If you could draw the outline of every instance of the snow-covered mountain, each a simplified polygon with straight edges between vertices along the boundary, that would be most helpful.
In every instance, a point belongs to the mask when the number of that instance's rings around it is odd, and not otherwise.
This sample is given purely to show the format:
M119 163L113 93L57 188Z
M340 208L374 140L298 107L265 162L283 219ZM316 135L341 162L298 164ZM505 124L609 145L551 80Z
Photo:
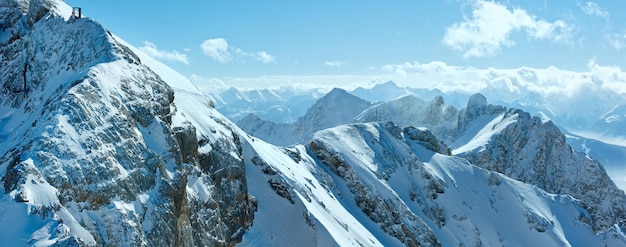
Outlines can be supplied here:
M283 149L284 155L267 157L271 152L262 152L253 157L248 171L255 174L249 177L251 193L270 184L282 198L278 197L267 206L275 209L259 219L269 223L265 229L277 234L258 236L254 226L249 235L245 235L243 245L254 245L268 240L277 245L289 243L285 236L301 235L308 236L301 222L290 227L285 226L286 222L275 223L278 215L287 215L299 220L298 213L308 215L306 222L324 225L326 230L315 237L316 245L326 245L330 234L339 245L397 246L402 245L412 246L501 245L524 246L534 244L549 246L577 245L586 246L606 245L615 246L625 244L621 231L617 226L595 233L591 228L595 221L583 202L572 197L547 193L535 186L516 181L498 173L485 170L471 164L463 158L447 155L447 148L427 130L410 127L402 129L390 123L365 123L363 124L343 125L317 132L307 144ZM263 214L261 209L256 216ZM268 149L276 148L268 145Z
M339 125L350 123L382 122L390 121L400 126L417 126L429 128L442 136L447 135L453 129L456 122L459 110L453 106L446 106L442 96L436 96L430 101L424 101L412 95L401 97L394 100L372 104L342 89L335 88L325 96L321 98L312 106L308 109L306 114L293 123L277 123L265 120L252 114L237 122L238 126L248 133L273 144L281 146L306 143L315 132Z
M624 109L625 97L610 91L599 89L590 89L591 95L561 95L557 93L546 96L533 91L523 90L516 92L503 92L497 88L487 88L481 92L492 100L495 104L520 109L547 120L552 120L568 137L567 141L575 150L587 153L591 157L599 160L606 168L613 179L622 189L626 189L626 137L624 132L626 120ZM358 87L350 93L381 106L370 112L371 116L361 121L375 121L377 114L391 114L395 115L394 121L414 120L422 116L414 111L412 107L421 107L403 102L412 100L408 96L420 99L432 99L438 96L444 97L448 105L457 108L463 108L470 95L464 92L450 91L445 93L437 89L422 89L406 87L400 87L391 81L375 85L371 88ZM417 121L409 123L401 122L395 122L402 126L408 124L428 124ZM251 111L246 111L246 114L251 113L256 115L265 120L269 119ZM284 140L285 136L278 139ZM281 142L285 144L290 142Z
M609 177L601 164L583 153L575 151L567 144L565 135L550 121L544 122L539 118L517 109L509 109L499 106L489 105L483 95L474 95L470 99L466 108L460 111L454 135L456 140L451 146L453 154L466 158L472 163L489 170L499 172L517 180L532 184L551 193L570 195L587 203L590 211L595 220L594 229L603 229L613 224L613 218L626 218L625 210L626 198L623 191L618 188Z
M290 123L306 113L306 111L315 101L327 92L322 89L314 89L306 90L294 88L293 86L285 86L275 89L251 89L245 90L232 87L222 91L217 91L205 92L214 102L217 110L232 121L238 121L249 114L254 114L264 119L279 123Z
M441 90L434 88L427 88L429 89L422 88L400 87L393 81L388 81L383 83L377 84L370 88L359 87L352 91L351 93L363 99L373 102L386 102L401 98L410 95L422 99L430 99L439 96L441 96L447 99L449 105L459 108L463 107L471 95L467 93L455 91L449 92L442 92Z
M1 118L0 173L3 183L0 202L0 246L79 246L156 246L231 245L241 240L243 234L252 224L255 200L248 195L240 142L228 121L208 106L209 100L184 78L139 52L92 20L70 18L71 9L62 2L49 0L27 1L2 0L0 7L10 18L3 18L0 69L2 89L0 106ZM191 109L198 109L203 115L195 114Z
M457 125L444 125L451 136L468 139L467 146L448 146L428 129L411 127L401 128L391 123L361 123L341 126L372 107L370 103L340 90L334 90L298 121L320 123L293 133L303 136L301 144L286 148L272 145L245 133L216 110L213 102L184 77L142 53L89 18L70 18L71 9L60 0L1 0L0 51L0 144L0 246L377 246L524 245L535 244L550 246L624 246L626 237L622 232L623 192L616 191L597 163L578 159L564 151L558 130L545 123L519 117L522 113L487 105L483 97L473 97L465 111L446 110L438 97L421 109L444 123L453 122L446 114L458 115ZM549 154L538 157L538 165L531 167L538 173L545 163L562 157L579 163L547 164L546 174L568 181L555 180L562 186L553 193L477 166L490 167L498 162L483 156L491 152L495 160L520 158L499 155L486 139L488 134L500 145L520 145L516 142L506 142L505 136L545 133L540 131L514 132L517 121L547 129L555 141L529 146L544 148ZM487 126L497 131L477 129L492 116ZM550 173L560 166L570 166L562 173ZM525 166L529 160L521 159L512 166ZM531 177L518 177L530 183L538 182ZM578 175L568 174L577 167L581 168ZM532 154L521 145L524 154Z
M470 98L465 109L458 110L451 106L446 107L442 97L437 97L428 102L409 96L385 103L374 105L358 114L351 108L338 114L344 117L343 123L352 115L352 122L391 121L402 126L425 126L453 149L452 153L486 169L504 174L513 178L536 186L552 193L571 195L588 203L595 221L594 229L604 229L613 224L610 219L625 218L626 198L623 191L618 188L609 177L601 164L584 153L575 151L565 142L566 138L551 121L544 122L540 119L520 110L488 104L484 96L477 94ZM283 124L279 129L258 118L246 118L251 121L240 125L246 132L273 142L302 143L302 136L281 135L278 139L272 139L281 129L302 128L303 122L287 125ZM323 108L321 100L308 112L314 112L316 108ZM324 129L309 125L309 132ZM325 104L340 105L347 105L327 100ZM601 193L590 188L601 186ZM316 119L305 114L304 119ZM247 126L262 126L253 130Z
M218 111L234 122L238 122L249 114L254 114L262 119L271 121L277 123L290 123L295 121L304 115L309 108L320 98L330 91L324 88L296 88L293 86L283 86L275 89L244 89L231 87L227 89L214 89L204 92L214 101ZM349 92L354 95L362 99L376 103L389 101L411 95L423 99L429 99L438 96L442 96L447 99L449 104L458 108L462 108L471 94L460 92L443 92L437 89L423 89L406 87L402 88L392 81L388 82L377 84L370 88L359 87Z
M601 139L607 140L607 142L614 143L619 145L626 146L626 132L623 130L626 130L626 103L622 103L624 104L617 105L612 109L604 114L592 125L591 130L595 130L595 134L599 135Z
M605 243L611 245L624 243L612 242L613 237L620 239L620 233L603 232L595 236L590 232L574 230L584 225L593 225L597 223L594 216L586 216L583 204L569 196L560 196L544 192L534 186L516 181L497 173L481 169L458 157L445 155L432 150L423 144L437 142L430 138L427 130L411 128L401 129L391 124L355 124L318 132L308 146L316 158L326 165L337 182L336 186L343 196L355 200L346 204L359 208L373 221L379 223L382 229L399 239L406 245L415 246L411 239L414 235L424 245L452 246L469 244L476 245L537 245L553 246L572 245L593 245ZM569 229L581 235L570 235ZM603 240L596 243L597 236ZM392 241L384 245L395 245ZM520 225L512 222L525 222Z
M313 134L317 131L347 123L352 123L355 116L371 106L371 103L355 96L342 89L335 88L317 101L313 106L308 109L306 114L292 123L276 123L272 121L266 121L251 113L236 123L246 132L275 145L284 146L305 142L311 138Z

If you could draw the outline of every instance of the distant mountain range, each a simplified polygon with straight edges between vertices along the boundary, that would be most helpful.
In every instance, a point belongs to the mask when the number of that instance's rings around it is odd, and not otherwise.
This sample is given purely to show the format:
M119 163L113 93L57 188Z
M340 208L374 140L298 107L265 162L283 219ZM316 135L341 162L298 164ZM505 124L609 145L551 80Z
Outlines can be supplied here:
M489 89L484 93L492 97L491 101L497 104L526 111L545 120L550 119L567 134L568 141L574 149L584 152L597 159L609 170L613 178L622 188L626 189L626 122L626 97L609 91L595 92L584 98L572 98L556 95L548 97L532 92L525 95L506 93L500 93L495 89ZM430 100L438 96L443 97L448 105L458 109L462 108L472 94L465 92L443 92L437 89L419 89L397 86L393 81L377 84L370 88L359 87L349 93L380 106L367 111L374 112L382 107L391 108L388 104L403 105L402 101L417 100ZM289 113L306 112L303 107L309 108L313 106L314 100L323 95L320 89L308 91L299 91L300 97L309 100L298 104L289 104L286 100L282 100L281 106L272 107L273 102L248 100L239 106L222 101L218 105L217 109L232 120L244 124L251 124L249 120L241 120L249 114L255 114L247 118L258 118L281 124L294 122L304 115L290 114L288 118L281 112L270 116L264 112L268 109L290 109ZM280 94L282 98L290 98L289 90L267 90L242 90L239 94L261 94L261 92L271 92L275 95ZM406 106L404 110L385 109L387 112L400 111L405 112L397 114L412 114ZM419 124L415 122L395 119L403 125ZM279 138L285 141L277 142L283 145L291 144L284 138ZM257 113L254 106L264 105ZM370 116L367 120L374 121L376 118ZM410 95L414 98L400 99ZM240 91L231 87L230 91Z
M448 105L435 90L411 91L386 82L374 91L356 90L365 100L339 88L318 96L315 91L279 93L273 90L241 91L234 89L209 97L183 76L141 52L91 19L70 17L72 9L60 0L0 0L0 90L0 246L468 246L625 246L626 195L611 180L600 162L572 149L556 124L521 110L487 103L487 98L479 93L468 96L462 106ZM258 110L255 102L280 116L298 117L293 122L273 123L249 114ZM601 116L608 125L620 121L621 107ZM216 109L228 109L241 118L238 127ZM298 110L286 110L290 104L299 109L315 98L301 116ZM415 96L415 91L430 96L426 101Z

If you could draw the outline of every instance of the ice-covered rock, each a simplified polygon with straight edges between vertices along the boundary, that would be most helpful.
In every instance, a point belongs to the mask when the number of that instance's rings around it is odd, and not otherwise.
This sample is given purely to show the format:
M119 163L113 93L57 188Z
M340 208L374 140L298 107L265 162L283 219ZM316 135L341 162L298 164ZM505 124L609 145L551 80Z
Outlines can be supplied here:
M621 246L625 244L620 222L624 195L616 191L599 164L569 150L556 126L536 120L519 111L492 106L479 96L473 97L465 111L445 106L440 96L427 103L407 97L394 102L409 109L415 105L415 117L426 129L384 121L378 115L375 122L342 125L377 112L370 103L341 90L333 90L305 115L293 129L270 129L303 144L285 148L274 146L247 134L216 111L213 102L184 77L148 57L89 18L69 18L70 8L61 1L51 0L0 0L0 13L7 14L0 22L0 178L0 246L227 246L359 246L456 246L469 243L476 245L540 245ZM495 170L534 185L527 184L477 166ZM414 119L390 114L399 119Z
M61 1L1 1L2 13L14 13L3 19L2 37L9 37L0 43L1 64L0 131L0 176L3 180L0 219L0 225L6 227L15 221L31 222L8 232L0 232L0 242L5 246L34 245L81 245L156 246L231 245L241 240L243 234L252 224L254 200L247 192L241 144L229 123L206 105L203 111L223 123L205 123L220 131L198 134L198 127L190 123L191 119L175 98L186 96L175 92L171 85L163 81L164 77L145 65L134 50L90 18L75 19L69 17L71 9Z
M566 195L570 195L584 202L588 207L594 221L593 225L595 230L601 230L606 229L626 219L626 195L613 183L600 163L581 152L574 151L566 142L566 138L551 121L544 122L540 119L520 110L512 109L499 109L492 106L485 106L498 110L479 113L463 110L459 116L459 126L484 126L479 128L458 128L460 140L466 140L464 145L455 147L452 153L466 158L475 165L504 174L514 179L534 185L551 193ZM462 122L474 118L474 121Z

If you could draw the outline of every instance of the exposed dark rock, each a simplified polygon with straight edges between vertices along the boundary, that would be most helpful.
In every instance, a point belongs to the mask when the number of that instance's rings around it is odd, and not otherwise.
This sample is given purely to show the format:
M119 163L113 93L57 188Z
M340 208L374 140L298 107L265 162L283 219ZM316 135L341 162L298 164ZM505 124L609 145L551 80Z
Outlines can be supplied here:
M272 179L268 179L268 183L273 190L279 195L284 198L290 201L290 203L295 204L295 202L291 193L290 189L288 185L278 180Z
M411 139L417 141L421 145L430 150L435 152L447 155L451 155L451 151L449 147L442 141L438 140L436 136L430 131L426 129L421 129L410 126L404 128L403 133Z

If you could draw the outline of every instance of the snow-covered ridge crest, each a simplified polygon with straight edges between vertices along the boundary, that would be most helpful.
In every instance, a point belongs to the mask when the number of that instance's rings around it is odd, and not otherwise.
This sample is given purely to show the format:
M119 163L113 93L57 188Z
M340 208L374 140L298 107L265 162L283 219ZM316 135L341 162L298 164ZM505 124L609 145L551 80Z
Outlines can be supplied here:
M302 144L309 140L312 135L317 131L342 124L354 122L353 118L370 107L371 103L355 96L342 89L336 88L316 101L316 103L308 109L305 115L299 118L294 123L277 123L270 121L266 121L252 114L251 113L236 123L245 131L275 145L279 145L284 146L296 144Z
M534 185L551 193L569 195L587 204L592 217L594 230L598 231L610 228L626 219L626 196L608 176L602 164L581 152L574 151L566 142L566 137L552 121L544 122L538 117L517 109L509 109L499 106L488 104L481 98L473 96L476 100L469 102L467 108L460 111L454 136L457 140L452 144L453 154L466 158L475 165L504 174L514 179Z
M297 130L309 137L303 144L287 148L273 146L244 133L216 111L208 98L199 93L193 84L177 73L140 53L90 19L70 20L46 14L31 25L23 14L7 30L10 37L0 42L1 54L9 56L0 67L2 87L0 106L0 227L0 246L33 246L232 246L238 243L255 246L340 246L455 245L469 243L492 245L533 244L598 246L623 244L624 237L616 227L594 234L589 211L569 196L549 194L537 188L471 165L466 159L449 155L449 148L428 129L396 126L390 123L365 123L335 126L332 116L341 116L340 121L353 120L327 102L302 121L327 120L314 127ZM328 99L350 105L349 115L359 115L372 104L337 89ZM445 117L442 99L436 98L422 109L447 125L451 118ZM85 36L75 40L73 34Z
M418 239L419 245L448 246L471 243L491 245L527 245L538 244L547 246L572 245L594 245L599 244L618 245L623 244L623 234L611 228L597 236L591 228L591 218L579 201L565 195L561 196L547 193L534 186L516 181L500 174L478 168L462 158L436 153L426 148L423 144L408 137L411 129L402 130L390 123L368 123L339 126L316 133L307 148L312 156L327 169L334 181L333 187L343 204L365 213L361 220L386 246L395 244L375 230L379 227L406 245L414 244L413 240Z
M513 178L536 186L552 193L572 196L586 203L592 216L592 223L596 231L607 229L625 219L626 196L611 180L601 164L574 150L565 141L565 137L551 121L544 121L523 111L490 104L483 95L477 94L470 97L466 107L460 110L450 106L445 107L442 97L437 97L429 102L420 100L411 95L388 102L375 104L358 114L351 113L350 107L336 107L335 111L344 117L353 116L352 122L391 121L403 126L425 126L435 135L452 148L451 153L466 158L475 165L504 174ZM290 128L312 131L323 129L309 122L289 124L275 124L250 116L239 122L240 126L251 134L264 138L276 144L295 143L307 141L289 134ZM311 112L324 107L320 102L309 110ZM336 105L343 105L327 99L325 104ZM305 119L316 119L305 115ZM335 122L338 126L342 122ZM322 97L329 99L333 97Z
M2 32L0 71L2 88L0 102L0 174L3 184L1 188L0 225L7 226L13 222L26 222L8 231L0 231L0 245L12 246L29 245L45 246L52 245L84 246L103 245L132 246L154 246L231 245L239 240L250 225L254 211L253 198L247 194L240 142L229 122L212 110L210 100L192 92L188 98L179 91L176 97L188 100L175 102L174 90L162 79L176 80L162 71L158 74L144 64L131 47L89 18L67 19L45 4L61 2L38 2L46 12L39 18L32 19L30 13L17 15ZM22 11L19 6L9 4L2 11ZM170 81L175 85L185 85L185 81ZM29 12L36 6L34 1L29 4ZM156 70L166 66L154 64ZM194 109L201 113L192 115Z
M67 5L64 1L58 0L3 0L0 4L0 12L7 14L5 21L10 21L15 18L14 15L18 14L27 16L27 22L31 25L48 15L51 17L62 17L67 20L71 15L71 7ZM0 29L1 29L10 25L0 25Z
M46 10L44 19L30 24L32 7L26 15L18 15L15 20L7 19L9 27L3 31L3 35L6 39L0 41L2 45L2 52L6 57L0 61L0 65L6 69L1 71L3 92L7 97L2 98L3 102L11 101L10 105L16 106L24 101L18 98L23 97L37 92L49 94L63 83L70 83L78 77L83 76L87 73L87 69L97 64L121 59L125 59L132 63L140 63L139 59L124 46L115 41L114 37L103 27L98 23L87 18L77 19L67 19L55 12L60 10L52 10L46 5L65 6L61 1L32 1L31 8L36 2L41 10ZM48 92L42 88L45 82ZM71 10L64 9L62 14ZM17 10L9 7L5 10Z

